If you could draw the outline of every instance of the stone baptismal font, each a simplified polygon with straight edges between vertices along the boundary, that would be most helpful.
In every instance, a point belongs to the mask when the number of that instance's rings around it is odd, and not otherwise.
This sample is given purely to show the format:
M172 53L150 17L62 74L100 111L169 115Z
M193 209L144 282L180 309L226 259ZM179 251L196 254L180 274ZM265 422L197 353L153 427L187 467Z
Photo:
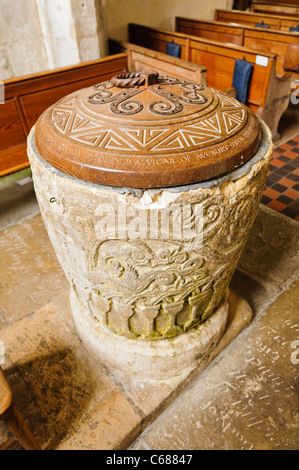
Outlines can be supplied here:
M96 358L112 367L145 380L161 380L184 374L214 349L224 333L228 316L228 287L245 244L261 198L273 149L270 132L265 124L245 106L232 97L213 89L171 77L161 77L155 72L116 75L110 80L68 95L45 111L38 120L28 139L28 152L38 201L48 233L58 258L70 284L71 307L78 333L86 347Z

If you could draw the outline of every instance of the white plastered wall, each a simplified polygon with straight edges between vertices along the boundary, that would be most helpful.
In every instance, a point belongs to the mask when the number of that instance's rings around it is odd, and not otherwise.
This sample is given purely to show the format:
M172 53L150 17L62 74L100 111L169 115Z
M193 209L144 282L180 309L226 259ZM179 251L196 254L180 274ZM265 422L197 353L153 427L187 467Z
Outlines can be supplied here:
M210 20L214 20L214 10L218 8L225 9L232 9L233 0L125 0L122 2L119 0L103 0L106 12L108 37L122 41L127 41L127 24L131 22L173 31L175 26L175 16L180 16L198 18Z

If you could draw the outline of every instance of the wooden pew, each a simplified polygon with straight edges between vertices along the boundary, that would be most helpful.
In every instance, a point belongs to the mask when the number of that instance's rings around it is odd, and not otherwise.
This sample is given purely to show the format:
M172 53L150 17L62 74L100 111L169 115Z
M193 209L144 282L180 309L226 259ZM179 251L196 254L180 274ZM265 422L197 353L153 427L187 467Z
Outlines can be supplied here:
M284 75L283 64L289 43L299 44L299 33L266 29L244 25L237 25L218 22L208 21L177 17L176 20L176 31L182 33L195 35L200 37L242 45L246 47L260 51L264 54L266 52L271 52L277 55L277 75Z
M297 0L291 1L293 0L287 0L285 1L281 0L277 2L252 1L251 6L251 11L255 12L264 13L274 14L284 16L299 16L299 6Z
M233 23L247 25L254 27L256 26L254 25L263 21L265 25L267 25L272 29L285 31L289 31L289 27L297 27L299 23L299 18L291 17L284 17L277 15L266 14L260 13L250 12L238 10L234 10L216 9L214 19L219 22L228 23Z
M127 55L127 67L130 72L139 72L143 70L153 70L158 72L162 76L166 75L184 79L207 86L206 71L206 67L179 59L157 51L139 46L135 44L125 42L123 43L109 38L109 47L110 53L114 53L125 52Z
M128 45L123 48L126 52L71 67L67 67L16 78L4 81L5 89L5 103L0 105L0 176L16 171L29 166L26 150L26 139L29 132L41 113L51 105L66 95L77 90L109 79L114 75L127 71L140 71L144 69L154 69L162 74L174 75L206 85L206 68L161 54L156 52Z
M129 41L144 47L166 53L166 43L173 41L181 46L181 57L192 62L203 65L207 68L207 82L209 87L225 91L232 86L235 59L245 59L253 64L253 71L251 76L247 101L247 106L260 116L269 125L275 141L279 136L277 131L279 120L289 104L291 90L292 74L285 74L280 78L276 76L276 56L271 53L264 54L264 66L257 64L257 51L241 46L217 42L185 34L177 33L130 23L129 28Z
M27 135L39 116L44 110L64 96L76 90L108 79L124 70L127 64L127 57L124 53L110 57L106 57L102 59L85 63L71 67L67 67L10 79L4 81L5 93L5 103L0 105L0 176L16 171L29 166L26 149L26 143Z

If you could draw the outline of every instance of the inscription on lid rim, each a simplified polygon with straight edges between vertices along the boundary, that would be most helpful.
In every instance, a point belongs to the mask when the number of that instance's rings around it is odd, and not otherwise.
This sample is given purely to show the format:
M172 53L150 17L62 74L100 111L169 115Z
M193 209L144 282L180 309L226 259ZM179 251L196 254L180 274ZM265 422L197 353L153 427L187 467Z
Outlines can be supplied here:
M228 172L248 161L257 150L260 142L260 124L257 117L245 106L235 99L217 90L183 80L170 77L161 77L151 72L145 72L145 80L141 80L143 75L132 74L133 86L128 85L129 79L125 76L118 76L113 79L79 91L67 96L46 110L39 119L36 125L36 145L42 157L56 168L72 176L92 182L111 186L145 188L177 186L207 180Z

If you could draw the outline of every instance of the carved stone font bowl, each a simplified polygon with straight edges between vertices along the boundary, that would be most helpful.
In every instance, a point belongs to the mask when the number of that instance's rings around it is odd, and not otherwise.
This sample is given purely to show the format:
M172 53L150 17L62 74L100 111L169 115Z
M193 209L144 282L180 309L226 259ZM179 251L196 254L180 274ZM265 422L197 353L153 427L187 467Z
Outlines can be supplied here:
M184 81L147 72L142 74L125 74L68 96L52 106L40 117L28 140L28 150L38 202L53 246L71 286L71 304L78 332L89 350L101 360L116 368L153 380L166 378L185 372L200 357L213 349L223 334L228 314L227 294L229 284L245 244L262 195L272 152L271 136L267 127L247 108L231 97L217 91Z

